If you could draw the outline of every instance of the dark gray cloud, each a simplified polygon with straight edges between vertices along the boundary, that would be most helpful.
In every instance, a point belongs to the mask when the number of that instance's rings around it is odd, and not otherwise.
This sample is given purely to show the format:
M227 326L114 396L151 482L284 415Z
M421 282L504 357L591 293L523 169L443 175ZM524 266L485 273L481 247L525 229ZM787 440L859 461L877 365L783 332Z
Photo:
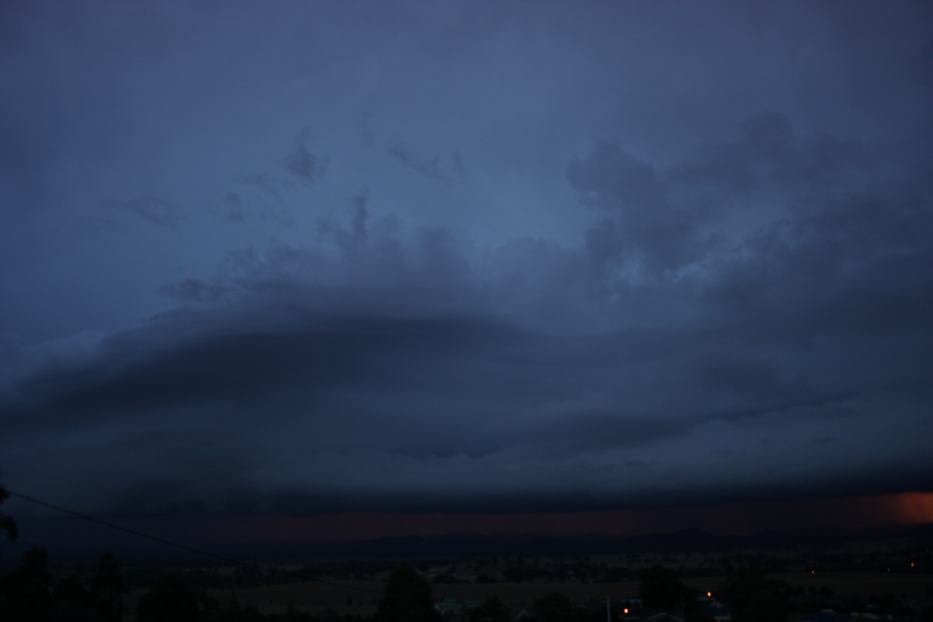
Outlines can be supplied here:
M441 170L441 161L440 157L436 155L431 158L419 157L413 154L407 146L401 143L392 143L386 147L387 153L394 159L404 166L426 177L439 181L448 181L448 175ZM457 160L453 160L453 165L456 167Z
M614 144L599 144L586 158L572 161L567 170L568 183L578 192L581 202L594 207L609 215L592 226L587 232L587 239L590 250L602 261L622 256L630 260L641 260L649 268L675 269L698 258L698 217L671 204L666 195L668 191L653 166L630 155Z
M227 285L195 278L187 278L180 281L166 285L162 290L166 295L183 303L214 303L220 301L229 294L230 289Z
M931 44L929 7L848 4L844 21L831 5L754 8L736 4L670 9L621 4L586 13L547 3L533 14L473 5L397 5L409 21L347 7L281 7L259 19L248 3L210 10L178 1L159 8L112 3L67 19L40 9L11 12L0 60L19 98L0 98L0 285L0 465L11 486L97 509L143 513L193 509L320 511L341 507L496 509L593 507L776 495L898 491L929 488L933 353L933 175L929 158L931 81L920 60Z
M175 229L179 226L181 218L179 210L167 202L154 197L144 196L127 201L124 205L126 210L138 217L151 224L170 229Z
M327 159L311 152L310 148L311 134L310 128L306 128L301 131L296 139L296 145L293 151L287 155L284 161L285 168L293 175L306 183L313 183L325 173L328 165Z

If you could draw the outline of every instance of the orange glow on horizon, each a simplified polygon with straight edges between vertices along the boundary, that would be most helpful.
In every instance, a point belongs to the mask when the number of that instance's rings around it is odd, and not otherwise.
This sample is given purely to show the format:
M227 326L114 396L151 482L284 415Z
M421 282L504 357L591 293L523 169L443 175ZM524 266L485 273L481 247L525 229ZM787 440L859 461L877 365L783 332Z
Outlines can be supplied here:
M895 522L910 524L922 524L933 523L933 493L929 492L914 492L895 495L891 495L894 517Z

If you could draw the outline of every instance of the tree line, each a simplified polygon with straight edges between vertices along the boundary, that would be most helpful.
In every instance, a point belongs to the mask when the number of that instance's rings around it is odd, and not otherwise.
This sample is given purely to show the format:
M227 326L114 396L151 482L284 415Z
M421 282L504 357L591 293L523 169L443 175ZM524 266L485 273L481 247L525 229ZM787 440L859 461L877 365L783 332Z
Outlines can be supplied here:
M126 606L127 586L118 560L110 554L103 555L87 577L72 575L55 580L49 570L47 553L40 548L24 552L18 567L0 576L0 620L22 622L123 622L131 617L138 622L451 622L435 606L431 583L413 567L402 564L392 571L385 585L375 613L367 616L342 615L330 610L318 615L292 610L281 613L262 613L254 608L241 605L234 594L220 598L177 575L166 574L156 580L137 598L132 617ZM730 607L733 622L787 622L791 611L790 586L770 578L763 572L748 569L730 574L717 590L717 599ZM672 611L688 622L713 622L696 590L687 589L672 570L657 565L639 573L639 597L642 611ZM554 592L535 599L523 616L530 622L603 622L606 613L577 606L563 593ZM461 622L515 622L515 615L498 596L493 596L455 617ZM933 596L931 592L923 609L905 614L904 620L933 620ZM0 535L12 541L18 534L16 522L0 512ZM10 495L0 487L0 505ZM616 620L624 622L624 616L616 612Z

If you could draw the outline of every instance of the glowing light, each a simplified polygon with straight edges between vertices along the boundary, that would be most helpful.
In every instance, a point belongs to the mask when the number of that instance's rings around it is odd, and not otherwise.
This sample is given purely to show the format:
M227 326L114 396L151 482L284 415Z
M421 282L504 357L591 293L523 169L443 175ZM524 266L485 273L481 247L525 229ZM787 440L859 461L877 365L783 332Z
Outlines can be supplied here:
M708 590L706 594L708 599L712 599L712 592Z
M811 576L816 574L816 571L813 569L812 568L809 572L809 573Z
M912 568L912 569L916 567L916 563L915 561L911 561L910 564L910 568Z
M933 493L927 492L915 492L889 496L889 503L896 522L914 524L933 523Z
M629 608L628 607L624 607L623 609L623 613L624 615L628 615L630 612Z

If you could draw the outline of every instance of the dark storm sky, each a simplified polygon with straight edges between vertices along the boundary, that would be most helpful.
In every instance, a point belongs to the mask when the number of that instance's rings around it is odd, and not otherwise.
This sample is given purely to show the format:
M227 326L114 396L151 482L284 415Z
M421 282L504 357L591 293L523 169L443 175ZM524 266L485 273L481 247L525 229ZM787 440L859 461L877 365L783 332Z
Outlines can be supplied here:
M595 509L721 499L900 492L933 488L933 4L926 2L687 3L363 2L94 2L3 2L0 16L0 470L9 487L99 512L225 511L306 513L345 510L512 511Z

